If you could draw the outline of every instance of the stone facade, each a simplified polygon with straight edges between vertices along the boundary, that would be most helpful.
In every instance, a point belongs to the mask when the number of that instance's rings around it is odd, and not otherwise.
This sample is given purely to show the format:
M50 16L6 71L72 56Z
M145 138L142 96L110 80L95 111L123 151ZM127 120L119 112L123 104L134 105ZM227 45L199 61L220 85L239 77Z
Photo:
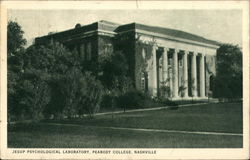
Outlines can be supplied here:
M216 73L216 51L219 47L219 43L199 36L176 30L165 28L144 25L136 23L121 25L115 23L104 21L100 21L89 25L83 26L78 25L73 29L37 38L36 39L36 44L42 44L47 43L51 40L58 41L66 46L71 50L75 50L83 57L86 62L91 61L97 61L100 54L108 54L116 50L122 51L127 58L129 65L129 73L134 82L136 89L146 92L153 96L160 96L163 88L168 90L167 96L173 99L177 99L181 98L190 99L191 97L195 99L202 99L212 95L212 89L213 77Z

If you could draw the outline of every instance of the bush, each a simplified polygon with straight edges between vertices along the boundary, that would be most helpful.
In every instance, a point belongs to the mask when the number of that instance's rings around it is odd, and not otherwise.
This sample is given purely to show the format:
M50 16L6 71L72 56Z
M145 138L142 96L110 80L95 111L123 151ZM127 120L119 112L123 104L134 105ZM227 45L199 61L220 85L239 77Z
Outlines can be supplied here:
M117 105L122 107L125 108L142 108L144 104L143 101L144 103L145 98L146 98L144 94L138 91L134 90L130 91L129 91L117 98Z
M178 106L178 103L173 101L171 101L168 99L161 99L159 100L163 105L168 106Z
M100 102L100 107L103 108L112 108L112 104L113 106L112 101L113 97L111 95L107 95L107 94L103 96L102 99L101 104Z

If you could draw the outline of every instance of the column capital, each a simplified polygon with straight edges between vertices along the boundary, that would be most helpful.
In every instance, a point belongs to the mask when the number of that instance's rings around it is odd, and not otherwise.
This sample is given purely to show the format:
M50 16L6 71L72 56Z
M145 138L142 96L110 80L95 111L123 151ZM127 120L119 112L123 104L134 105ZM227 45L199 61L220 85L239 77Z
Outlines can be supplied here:
M195 56L197 56L197 52L191 51L190 50L190 55Z
M199 53L201 52L197 53L197 56L204 57L206 55L203 53Z
M157 44L153 44L152 46L152 50L153 49L157 50L158 49L158 45Z
M181 49L174 49L176 53L178 53L182 51Z
M167 52L171 49L168 47L163 47L164 51L165 52Z

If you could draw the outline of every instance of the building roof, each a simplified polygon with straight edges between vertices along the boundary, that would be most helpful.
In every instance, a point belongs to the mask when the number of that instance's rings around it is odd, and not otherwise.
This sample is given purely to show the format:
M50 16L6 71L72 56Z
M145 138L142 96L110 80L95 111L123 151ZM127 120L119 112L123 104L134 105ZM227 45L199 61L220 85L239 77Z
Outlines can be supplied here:
M158 33L162 34L179 38L188 39L186 40L191 40L199 42L201 42L214 45L219 45L220 43L216 41L210 40L200 36L186 32L174 29L160 27L156 26L152 26L136 23L132 23L124 25L118 27L116 31L118 32L122 32L133 29L137 29L147 31L149 32Z
M174 29L159 27L136 23L132 23L123 25L116 23L103 20L94 23L82 26L79 27L79 26L72 29L48 35L41 37L36 38L36 41L40 39L47 38L52 38L59 39L78 34L85 33L91 31L95 31L99 30L119 33L133 30L137 29L146 31L154 33L158 33L161 34L189 40L191 40L208 44L217 45L221 44L220 43L212 40L210 40L200 36L186 32Z

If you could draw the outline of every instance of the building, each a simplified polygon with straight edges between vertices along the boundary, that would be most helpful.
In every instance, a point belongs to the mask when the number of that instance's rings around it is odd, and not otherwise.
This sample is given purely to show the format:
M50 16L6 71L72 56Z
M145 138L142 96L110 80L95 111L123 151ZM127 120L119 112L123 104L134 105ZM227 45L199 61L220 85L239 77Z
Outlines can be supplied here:
M188 99L192 97L195 99L203 99L211 95L212 91L213 76L216 74L216 51L219 46L218 42L204 38L200 36L177 30L134 23L122 25L106 21L101 21L82 26L78 24L72 29L36 38L35 43L38 44L42 44L47 42L52 39L63 44L72 50L77 50L78 54L81 55L86 63L89 61L97 61L100 54L107 54L113 51L118 50L125 54L128 59L130 76L134 81L136 89L147 92L153 96L159 96L161 88L165 87L169 91L167 95L173 99L183 98Z

